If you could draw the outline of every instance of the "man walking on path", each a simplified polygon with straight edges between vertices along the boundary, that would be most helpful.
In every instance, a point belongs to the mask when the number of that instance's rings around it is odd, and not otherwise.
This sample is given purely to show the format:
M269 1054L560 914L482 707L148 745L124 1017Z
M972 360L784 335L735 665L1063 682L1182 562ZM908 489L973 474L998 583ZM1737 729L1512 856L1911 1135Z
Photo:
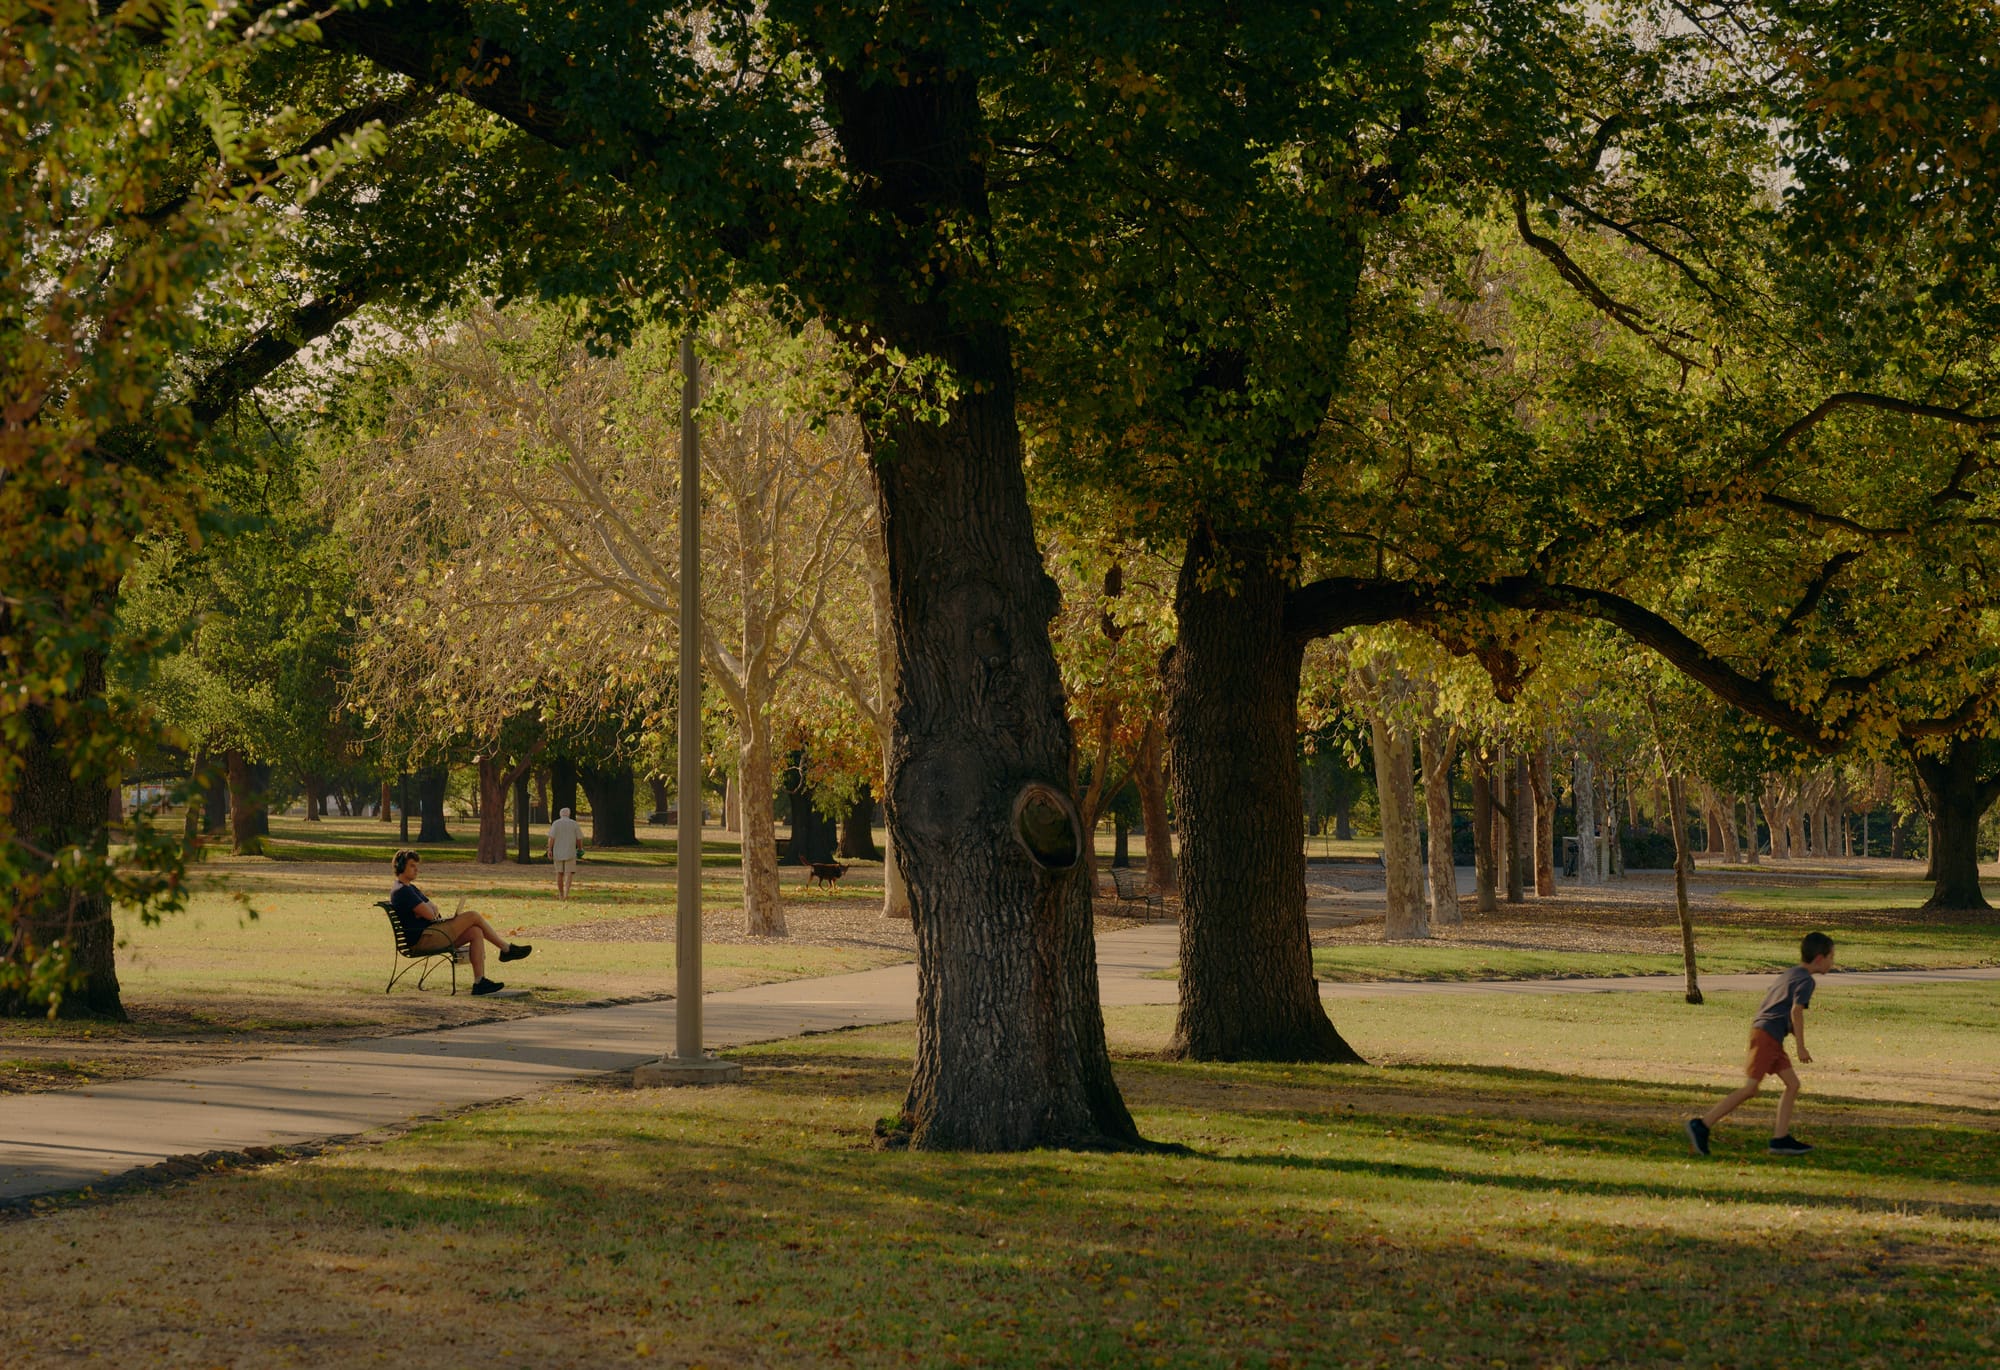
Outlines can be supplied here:
M1787 1032L1795 1037L1800 1064L1810 1064L1813 1059L1805 1044L1804 1015L1816 987L1816 977L1833 967L1834 943L1826 933L1812 931L1801 940L1801 963L1783 972L1771 986L1753 1022L1746 1070L1747 1082L1701 1117L1689 1119L1684 1126L1695 1155L1710 1155L1710 1131L1730 1113L1760 1091L1764 1076L1776 1073L1784 1084L1769 1150L1776 1155L1804 1155L1813 1147L1790 1136L1791 1116L1801 1083L1782 1045Z
M555 868L559 897L566 901L580 853L581 828L572 817L570 808L563 806L558 817L549 826L547 834L547 854Z

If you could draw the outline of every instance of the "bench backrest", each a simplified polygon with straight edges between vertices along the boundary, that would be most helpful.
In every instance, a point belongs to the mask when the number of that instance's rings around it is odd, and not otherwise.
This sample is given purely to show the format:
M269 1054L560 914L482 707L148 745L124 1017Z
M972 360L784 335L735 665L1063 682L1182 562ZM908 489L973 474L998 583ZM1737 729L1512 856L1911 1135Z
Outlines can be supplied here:
M395 913L393 904L388 901L376 901L376 906L384 912L391 925L397 952L404 957L416 957L437 954L437 951L419 951L415 949L409 930L401 919Z
M1128 899L1138 897L1140 893L1137 876L1132 868L1115 866L1110 868L1115 890L1119 897Z

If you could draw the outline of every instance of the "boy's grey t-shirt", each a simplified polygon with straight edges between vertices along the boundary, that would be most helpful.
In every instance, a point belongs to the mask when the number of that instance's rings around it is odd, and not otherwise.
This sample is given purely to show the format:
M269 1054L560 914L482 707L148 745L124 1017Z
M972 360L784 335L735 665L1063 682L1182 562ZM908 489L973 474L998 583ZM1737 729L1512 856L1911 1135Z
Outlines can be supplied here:
M1781 1043L1791 1030L1790 1014L1794 1005L1800 1008L1808 1007L1816 985L1815 975L1801 963L1793 966L1779 976L1767 994L1753 1022L1753 1027L1763 1030Z

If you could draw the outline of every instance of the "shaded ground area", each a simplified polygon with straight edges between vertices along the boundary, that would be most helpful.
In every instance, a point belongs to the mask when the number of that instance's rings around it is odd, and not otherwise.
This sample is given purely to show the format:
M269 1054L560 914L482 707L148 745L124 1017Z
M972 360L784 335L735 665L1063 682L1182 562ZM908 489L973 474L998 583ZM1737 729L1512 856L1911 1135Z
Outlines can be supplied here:
M146 1364L925 1365L1153 1364L1238 1365L1987 1365L2000 1338L2000 1181L1991 1162L2000 1115L1991 1108L1899 1101L1937 1074L1992 1080L1997 1063L1983 986L1831 994L1815 1029L1823 1059L1864 1063L1868 1095L1812 1075L1799 1129L1822 1148L1801 1162L1761 1154L1768 1101L1721 1134L1715 1160L1689 1158L1676 1126L1720 1088L1734 1059L1698 1060L1745 1020L1737 1002L1692 1009L1663 995L1598 995L1552 1007L1530 999L1367 1000L1344 1025L1384 1066L1189 1066L1145 1058L1164 1044L1169 1008L1111 1013L1121 1083L1147 1136L1186 1148L1177 1154L936 1155L874 1151L871 1126L902 1098L912 1049L907 1029L872 1029L782 1042L740 1053L754 1066L744 1085L703 1091L630 1091L613 1079L427 1125L381 1143L0 1226L0 1270L17 1312L0 1331L0 1362L27 1367ZM1662 1040L1693 1044L1663 1064Z

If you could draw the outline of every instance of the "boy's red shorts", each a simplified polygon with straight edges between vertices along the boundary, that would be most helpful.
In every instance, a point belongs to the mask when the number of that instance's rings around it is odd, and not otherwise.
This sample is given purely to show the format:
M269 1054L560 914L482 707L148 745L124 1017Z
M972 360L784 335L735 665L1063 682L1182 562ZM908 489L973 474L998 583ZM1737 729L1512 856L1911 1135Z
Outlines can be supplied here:
M1760 1028L1752 1028L1746 1072L1749 1079L1756 1080L1791 1069L1793 1064L1784 1049L1781 1041Z

